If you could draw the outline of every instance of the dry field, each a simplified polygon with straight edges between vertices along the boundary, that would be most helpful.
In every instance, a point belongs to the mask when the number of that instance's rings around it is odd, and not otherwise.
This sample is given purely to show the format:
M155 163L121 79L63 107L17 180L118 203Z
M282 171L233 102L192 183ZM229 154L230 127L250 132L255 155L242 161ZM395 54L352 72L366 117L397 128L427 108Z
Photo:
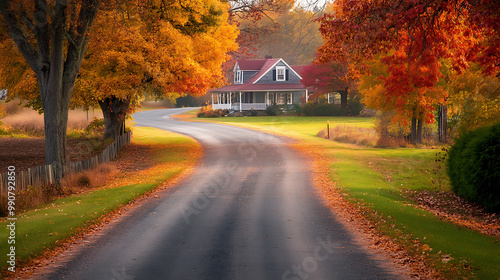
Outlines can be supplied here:
M14 131L15 138L11 135L0 135L0 172L5 172L8 166L12 165L16 167L16 170L22 170L31 167L45 164L45 142L43 137L44 133L44 124L43 115L31 109L17 106L17 102L14 101L9 103L0 102L7 114L1 121L0 127L9 131ZM67 156L70 161L78 161L100 153L101 140L93 138L87 139L75 139L69 138L67 146ZM82 130L95 118L102 118L102 113L98 110L86 112L82 110L73 110L69 112L68 131L73 130Z
M5 104L2 102L0 104L5 106L5 110L8 115L1 120L5 127L11 127L21 132L28 133L34 133L42 136L44 129L44 121L43 114L39 114L38 112L31 109L22 107L12 108L14 104L12 102ZM68 125L68 129L78 130L82 130L95 118L102 118L102 112L99 110L90 111L86 112L80 109L76 110L72 110L69 112Z

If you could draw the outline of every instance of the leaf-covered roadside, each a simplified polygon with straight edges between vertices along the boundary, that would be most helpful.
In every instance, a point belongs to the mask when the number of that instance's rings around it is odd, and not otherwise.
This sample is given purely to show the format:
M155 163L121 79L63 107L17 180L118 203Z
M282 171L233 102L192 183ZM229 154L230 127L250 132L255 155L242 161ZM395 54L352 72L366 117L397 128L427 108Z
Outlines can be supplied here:
M404 195L417 203L416 207L420 207L434 214L439 217L456 224L500 239L500 219L498 214L486 212L483 207L469 202L462 198L452 192L421 190L413 190L401 189L401 191Z
M439 279L440 275L437 271L427 265L422 255L413 255L402 246L389 237L378 230L378 226L373 219L367 219L368 214L377 214L368 208L362 207L362 204L357 204L348 199L348 193L333 180L330 167L332 162L316 145L303 142L292 144L292 147L312 159L312 165L311 170L313 183L320 195L324 203L345 227L350 229L353 234L357 235L356 240L361 240L368 244L369 248L374 250L393 260L398 272L404 274L408 277L420 279ZM421 245L415 242L416 247Z
M382 252L394 259L400 267L411 269L410 276L422 279L456 279L471 278L484 279L496 274L498 268L491 262L495 262L498 237L485 236L474 230L481 228L494 231L497 225L489 225L461 216L457 218L450 214L446 214L446 219L429 209L420 206L400 193L400 178L393 174L400 173L404 174L404 180L408 180L407 188L422 191L422 183L432 180L429 170L423 170L426 162L423 151L415 151L413 158L407 158L411 152L407 151L390 151L382 153L375 150L362 152L352 146L338 145L323 145L319 142L308 144L304 142L297 147L314 160L313 179L326 205L337 215L343 216L347 227L354 226L353 232L364 232L370 247ZM397 161L416 161L408 166L394 168L392 164L384 166L379 164L376 169L368 163L366 159L373 161L378 157L383 161L393 158ZM419 166L424 174L418 175L414 172ZM414 176L426 178L420 180Z

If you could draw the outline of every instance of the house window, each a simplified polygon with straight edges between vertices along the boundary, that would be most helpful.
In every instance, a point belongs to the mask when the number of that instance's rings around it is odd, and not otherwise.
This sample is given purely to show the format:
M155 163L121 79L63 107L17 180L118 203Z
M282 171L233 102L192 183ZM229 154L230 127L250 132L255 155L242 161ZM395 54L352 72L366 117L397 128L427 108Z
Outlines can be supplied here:
M242 83L243 79L243 71L239 70L238 69L235 73L235 83Z
M276 81L286 81L286 67L282 66L278 66L277 68L276 66Z
M277 102L277 104L281 105L286 104L287 104L288 94L289 93L279 93L278 98L279 98Z
M287 104L292 104L293 102L293 98L292 93L288 93L287 96Z
M254 100L253 96L253 92L246 92L242 94L244 95L243 99L243 103L251 103L255 102L252 100Z

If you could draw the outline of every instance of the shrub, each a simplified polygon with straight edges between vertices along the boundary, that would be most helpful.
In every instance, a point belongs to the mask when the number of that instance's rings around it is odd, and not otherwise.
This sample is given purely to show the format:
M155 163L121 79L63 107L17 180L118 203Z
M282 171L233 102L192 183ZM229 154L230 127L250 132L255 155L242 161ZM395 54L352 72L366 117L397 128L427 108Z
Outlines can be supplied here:
M333 114L333 106L332 106L328 104L318 104L314 107L313 111L313 115L316 116L332 116Z
M349 108L343 108L337 105L333 104L319 104L309 103L304 106L303 111L305 115L310 116L345 116L350 115L350 111Z
M330 104L326 103L326 99L320 99L317 103L309 102L303 107L302 111L304 115L309 116L355 116L359 115L362 110L364 106L358 97L356 97L347 99L347 107L341 107L337 104Z
M351 116L355 116L359 115L362 110L363 110L364 106L361 102L359 96L358 98L357 96L350 99L348 99L347 104L348 107L350 112L349 112Z
M316 105L312 102L309 102L305 104L302 109L304 115L308 116L312 116L313 114L314 109Z
M252 109L250 110L249 111L250 116L257 116L258 114L258 112L256 110Z
M463 135L457 141L450 149L447 165L451 184L454 192L468 200L483 205L486 210L496 212L500 210L500 122L494 125L480 128Z
M291 108L292 112L293 112L298 115L302 115L303 113L303 106L299 105L301 104L295 103L294 103Z
M94 117L93 121L88 124L84 131L89 135L103 135L105 130L105 123L104 118L96 118Z
M271 116L277 116L282 115L283 112L282 111L280 107L275 103L272 104L266 108L265 113L266 115Z
M210 106L205 106L201 108L201 110L197 113L197 117L210 118L224 117L225 115L229 114L229 110L226 109L226 110L219 109L213 110L211 106L209 105Z

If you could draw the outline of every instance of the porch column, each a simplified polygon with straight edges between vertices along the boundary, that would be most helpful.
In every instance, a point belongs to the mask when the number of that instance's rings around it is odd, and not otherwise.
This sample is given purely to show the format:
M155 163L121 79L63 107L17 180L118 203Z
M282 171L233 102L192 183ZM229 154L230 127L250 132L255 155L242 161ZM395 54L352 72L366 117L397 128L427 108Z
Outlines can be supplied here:
M211 98L212 104L211 102L212 106L213 106L214 105L214 101L213 92L211 94ZM213 108L213 107L212 107L212 108Z
M242 110L242 106L241 97L242 93L240 91L239 93L239 102L240 104L239 109L240 113Z
M306 104L308 101L308 90L307 88L305 92L306 98Z
M231 102L232 104L231 96L231 92L228 92L229 98L229 107L231 110Z
M327 100L328 104L330 104L330 93L327 93L327 98L328 102Z
M266 92L266 106L269 105L269 92Z

